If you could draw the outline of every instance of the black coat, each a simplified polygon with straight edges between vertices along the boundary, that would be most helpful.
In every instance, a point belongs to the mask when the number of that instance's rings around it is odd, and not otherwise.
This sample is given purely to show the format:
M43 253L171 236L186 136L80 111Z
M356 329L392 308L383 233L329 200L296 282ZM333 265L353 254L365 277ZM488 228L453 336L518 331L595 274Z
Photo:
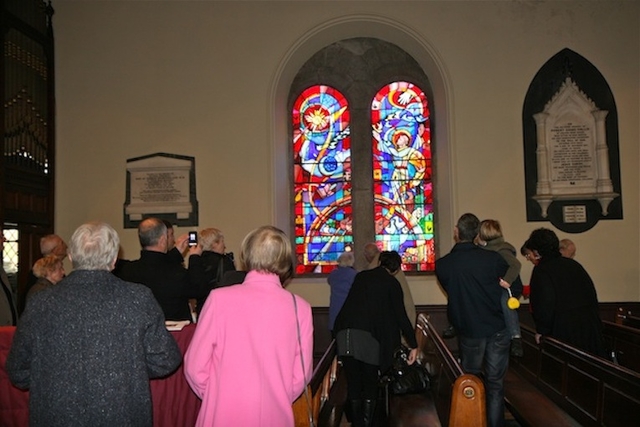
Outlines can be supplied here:
M449 320L461 336L472 338L486 338L506 328L501 301L503 289L499 284L499 279L504 276L510 266L498 252L485 250L470 242L463 242L455 244L450 253L436 261L436 274L439 282L447 293L448 301L448 312Z
M200 296L197 300L196 310L199 314L210 291L216 288L224 286L223 278L226 272L235 271L235 266L233 260L227 255L211 251L203 251L200 256L195 255L190 258L190 262L196 262L201 263L204 271L204 275L203 288Z
M416 348L417 344L414 331L408 318L403 303L403 293L399 282L382 267L376 268L359 272L355 277L348 295L335 321L334 332L338 332L346 329L357 329L370 332L380 345L380 369L383 373L391 366L394 352L400 345L400 334L404 336L409 346Z
M180 365L182 356L175 340L165 328L162 312L149 289L143 286L122 281L107 271L91 271L82 270L73 272L56 285L38 292L32 296L19 322L6 363L6 369L10 379L17 387L30 389L29 414L31 426L61 427L72 426L120 426L143 427L152 425L152 404L148 379L168 375Z
M140 259L133 261L119 263L118 268L114 273L123 280L144 285L150 288L163 311L167 320L191 320L191 312L189 306L189 298L200 298L203 294L202 286L204 279L202 263L194 262L189 264L189 269L185 269L171 254L152 251L142 250ZM197 257L192 256L189 261Z
M549 258L543 257L540 262L533 270L530 282L530 298L533 316L538 334L550 336L581 349L600 356L605 356L605 349L596 291L592 280L584 268L575 260L559 256Z

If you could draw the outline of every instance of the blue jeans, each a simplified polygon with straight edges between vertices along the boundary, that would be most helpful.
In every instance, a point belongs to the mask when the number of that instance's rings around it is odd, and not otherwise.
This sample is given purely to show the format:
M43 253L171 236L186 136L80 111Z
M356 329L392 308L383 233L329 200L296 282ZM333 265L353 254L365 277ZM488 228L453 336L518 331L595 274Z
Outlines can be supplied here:
M501 299L502 309L506 325L510 338L521 337L521 333L518 314L517 310L513 310L508 307L507 302L509 298L509 292L504 288Z
M488 427L503 427L505 423L504 416L504 379L508 368L510 341L511 337L506 329L485 338L470 338L459 335L460 354L462 367L465 372L479 376L484 379L487 413Z

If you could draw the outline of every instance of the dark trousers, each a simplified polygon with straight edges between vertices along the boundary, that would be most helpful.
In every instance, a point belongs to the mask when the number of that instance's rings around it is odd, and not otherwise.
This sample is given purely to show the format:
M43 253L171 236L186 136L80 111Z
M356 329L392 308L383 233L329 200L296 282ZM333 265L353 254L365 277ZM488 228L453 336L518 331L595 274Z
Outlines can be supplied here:
M484 379L488 423L488 427L503 427L505 423L504 418L504 380L508 367L510 343L511 337L506 329L486 338L472 338L459 336L461 362L463 370L467 373L477 375Z
M347 396L349 400L357 400L364 399L373 400L377 399L378 394L379 374L378 376L379 366L368 364L347 356L342 358L343 365L347 381Z

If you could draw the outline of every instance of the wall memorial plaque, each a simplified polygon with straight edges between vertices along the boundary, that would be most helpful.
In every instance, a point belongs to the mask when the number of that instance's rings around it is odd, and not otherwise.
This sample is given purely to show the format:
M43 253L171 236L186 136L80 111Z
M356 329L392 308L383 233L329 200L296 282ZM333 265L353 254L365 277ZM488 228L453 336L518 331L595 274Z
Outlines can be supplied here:
M147 217L156 217L167 220L178 226L198 226L198 203L196 199L195 184L195 158L163 153L157 153L151 155L129 159L127 161L126 194L126 200L124 204L124 228L136 228L141 220Z
M543 218L547 216L547 209L553 200L597 199L602 208L602 215L608 215L608 207L612 200L620 194L613 192L613 185L609 175L609 166L608 149L604 129L607 112L598 109L595 105L578 87L571 79L567 78L560 90L545 107L544 111L534 115L537 127L537 156L538 178L536 193L533 198L540 204Z
M527 220L532 221L549 221L561 230L568 232L583 232L594 226L601 219L622 219L619 160L617 134L617 114L612 96L603 78L592 65L575 53L565 48L544 66L531 84L523 111L523 119L525 142L525 166L527 205ZM594 101L577 81L581 82L593 92L599 102Z

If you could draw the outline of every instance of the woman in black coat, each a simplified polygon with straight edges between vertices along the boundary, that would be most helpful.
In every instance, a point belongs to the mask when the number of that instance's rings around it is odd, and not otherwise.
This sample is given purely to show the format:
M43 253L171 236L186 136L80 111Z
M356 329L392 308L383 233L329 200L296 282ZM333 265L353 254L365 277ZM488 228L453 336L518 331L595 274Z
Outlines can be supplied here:
M401 266L401 259L397 252L385 252L380 253L380 266L357 274L349 293L334 325L339 355L342 360L347 380L349 408L351 412L353 426L368 426L372 425L378 391L379 375L391 368L394 351L400 346L401 332L411 349L409 363L414 363L417 352L417 344L414 332L403 305L403 293L399 282L392 276Z
M526 246L540 255L539 263L534 267L530 282L530 298L533 316L536 326L536 339L539 344L541 336L549 336L595 355L606 357L597 297L594 283L584 268L575 260L561 256L559 249L559 240L552 230L541 228L533 231Z

